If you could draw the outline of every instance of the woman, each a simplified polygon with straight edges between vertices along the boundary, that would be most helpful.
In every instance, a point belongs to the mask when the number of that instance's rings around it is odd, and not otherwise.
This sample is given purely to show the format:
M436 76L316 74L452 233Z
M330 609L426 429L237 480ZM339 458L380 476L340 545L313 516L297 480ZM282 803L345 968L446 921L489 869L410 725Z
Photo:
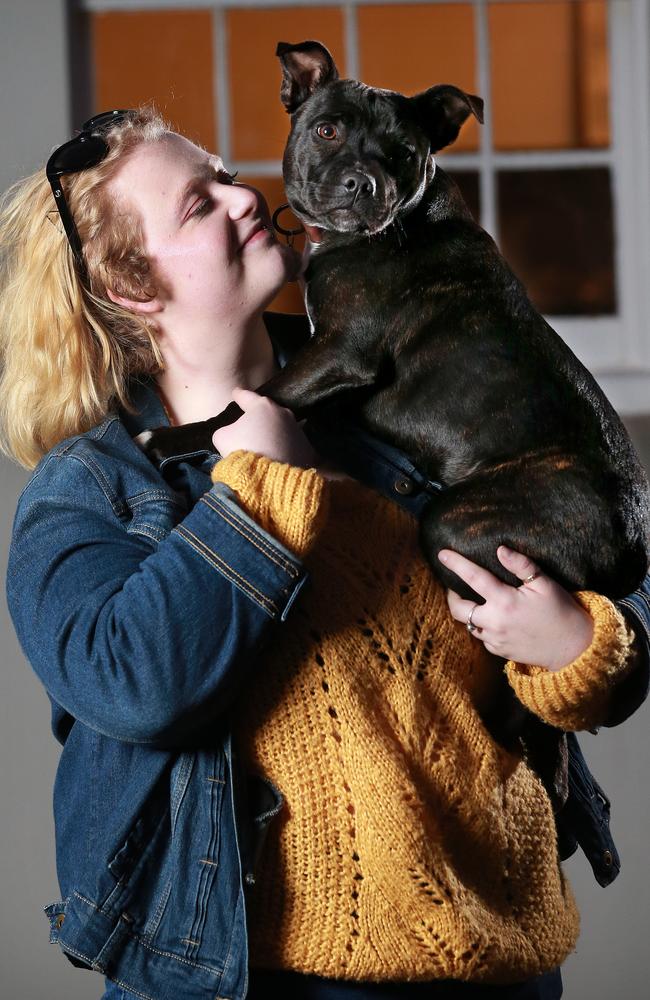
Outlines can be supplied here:
M63 746L55 791L58 875L63 898L47 907L52 936L74 964L104 973L108 998L259 998L275 987L288 996L316 998L439 996L555 997L562 994L558 967L575 944L579 925L574 901L558 863L553 814L546 791L517 748L501 746L484 722L503 693L500 654L517 695L547 721L571 729L599 724L635 671L635 634L611 602L594 594L568 595L516 552L501 557L524 583L515 591L451 552L440 555L488 599L474 610L450 594L453 616L476 631L456 625L417 547L417 488L398 505L320 454L289 412L253 392L287 360L287 339L262 311L299 265L293 253L276 242L262 196L231 178L219 159L174 133L150 110L98 117L79 140L50 159L51 192L41 173L17 188L5 210L0 231L5 260L0 310L3 368L0 392L5 451L34 472L18 501L6 580L10 611L21 645L53 701L53 731ZM159 473L132 440L147 427L200 420L220 411L234 398L245 413L213 436L219 454L173 455ZM369 481L407 462L376 442L358 469Z

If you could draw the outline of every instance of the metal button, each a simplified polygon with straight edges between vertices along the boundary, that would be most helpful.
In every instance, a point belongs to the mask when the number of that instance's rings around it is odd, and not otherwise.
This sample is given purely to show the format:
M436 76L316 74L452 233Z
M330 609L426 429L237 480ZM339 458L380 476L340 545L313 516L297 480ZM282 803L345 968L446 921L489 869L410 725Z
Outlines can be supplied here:
M611 853L609 850L605 850L603 854L603 861L606 866L611 866L613 862L613 858Z
M58 930L63 924L65 919L65 915L64 914L60 914L56 917L55 922L55 926Z
M245 882L249 885L254 885L255 883L255 877L253 873L249 872L245 874Z
M413 480L405 477L395 480L394 487L395 491L404 495L408 495L412 493L415 487Z

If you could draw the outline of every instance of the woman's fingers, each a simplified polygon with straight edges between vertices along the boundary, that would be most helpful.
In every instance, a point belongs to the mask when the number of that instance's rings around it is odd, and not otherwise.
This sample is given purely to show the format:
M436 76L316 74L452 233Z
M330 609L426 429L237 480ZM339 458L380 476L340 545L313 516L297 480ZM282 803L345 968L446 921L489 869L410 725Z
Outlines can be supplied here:
M479 566L460 554L451 550L443 549L438 553L438 557L443 564L457 575L478 594L487 600L499 598L509 587L487 570Z
M236 387L232 389L231 394L234 401L245 411L257 400L264 398L264 397L259 396L257 392L241 387Z
M245 411L257 405L266 406L274 406L286 411L296 418L292 411L288 408L275 403L270 397L259 394L256 390L252 390L241 387L234 387L231 391L233 400ZM302 423L307 419L304 417Z
M537 565L528 557L501 544L497 550L497 556L502 565L522 581L528 581L525 586L530 586L534 580L540 579L542 575L541 571Z
M463 599L453 590L447 590L447 601L451 614L454 619L463 623L467 624L470 614L472 615L472 623L476 626L478 631L482 629L481 620L481 611L485 606L478 605L475 601L471 601Z

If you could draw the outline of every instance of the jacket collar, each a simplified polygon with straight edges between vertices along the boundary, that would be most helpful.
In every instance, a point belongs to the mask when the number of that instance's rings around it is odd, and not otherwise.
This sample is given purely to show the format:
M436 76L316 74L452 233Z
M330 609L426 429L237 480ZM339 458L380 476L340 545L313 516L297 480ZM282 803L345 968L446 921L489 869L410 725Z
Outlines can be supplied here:
M129 397L135 408L136 413L130 413L122 407L119 408L119 416L132 438L144 430L170 425L161 401L155 388L155 377L151 375L140 375L131 379L129 383ZM275 361L282 369L291 357L310 336L309 324L306 316L301 314L288 314L266 312L262 315L273 347ZM214 452L204 451L194 453L197 455L214 455Z

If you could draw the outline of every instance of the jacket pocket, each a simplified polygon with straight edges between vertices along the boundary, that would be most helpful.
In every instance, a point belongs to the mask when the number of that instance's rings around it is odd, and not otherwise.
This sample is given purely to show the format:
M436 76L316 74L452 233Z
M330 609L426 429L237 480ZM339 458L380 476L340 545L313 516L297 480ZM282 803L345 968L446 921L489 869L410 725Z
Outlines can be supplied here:
M244 873L245 883L252 886L255 882L255 873L263 848L271 821L278 814L284 803L284 797L278 788L266 777L257 773L248 773L247 778L247 794L252 827L251 834L251 857L249 870Z
M59 941L59 940L66 917L66 910L68 905L69 899L54 902L44 907L44 911L49 921L50 927L50 934L49 939L50 943L61 944L61 948L67 959L76 967L90 969L92 968L92 964L67 950L65 943Z
M574 733L568 733L567 738L569 753L569 795L565 805L557 817L558 835L561 860L569 856L575 849L576 843L580 845L590 864L596 880L603 887L609 885L620 873L620 859L609 828L610 810L610 801L589 770Z
M117 844L107 862L109 886L107 892L101 893L100 909L107 914L118 915L126 908L133 909L132 915L140 929L158 905L160 893L164 890L160 883L164 876L164 864L167 859L170 823L170 800L169 775L166 771L159 779L126 833L124 839Z

